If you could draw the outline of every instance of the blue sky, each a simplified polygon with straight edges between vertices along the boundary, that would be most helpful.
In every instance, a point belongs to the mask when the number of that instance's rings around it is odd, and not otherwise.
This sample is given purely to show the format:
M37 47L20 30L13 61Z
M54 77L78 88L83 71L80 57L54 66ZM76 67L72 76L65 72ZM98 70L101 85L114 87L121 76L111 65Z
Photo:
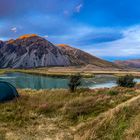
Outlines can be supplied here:
M0 0L0 40L7 40L12 38L16 38L24 34L33 33L37 34L47 39L55 44L63 43L64 44L68 44L74 47L79 48L101 58L106 59L111 61L120 59L122 60L127 59L131 59L140 58L140 7L139 9L140 1L138 0L27 0Z

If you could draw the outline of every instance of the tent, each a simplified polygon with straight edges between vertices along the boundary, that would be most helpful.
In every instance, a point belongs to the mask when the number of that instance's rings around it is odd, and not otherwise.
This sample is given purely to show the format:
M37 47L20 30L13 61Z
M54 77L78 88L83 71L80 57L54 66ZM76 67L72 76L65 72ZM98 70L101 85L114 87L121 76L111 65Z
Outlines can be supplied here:
M3 102L11 100L18 97L19 95L15 87L14 86L7 82L0 81L0 102Z

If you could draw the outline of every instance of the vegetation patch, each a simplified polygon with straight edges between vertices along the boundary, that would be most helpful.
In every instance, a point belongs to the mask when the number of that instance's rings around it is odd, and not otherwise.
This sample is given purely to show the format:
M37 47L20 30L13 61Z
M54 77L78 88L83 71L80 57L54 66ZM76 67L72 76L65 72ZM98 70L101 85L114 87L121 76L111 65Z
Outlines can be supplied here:
M128 107L122 111L116 113L112 120L112 114L106 116L102 116L102 113L107 112L122 103L138 96L139 95L138 90L136 93L135 89L124 88L118 87L120 88L104 89L93 90L85 89L78 89L73 93L67 90L38 90L40 91L32 90L19 90L20 97L14 101L3 103L5 104L0 104L0 133L0 137L3 137L3 139L12 139L16 140L21 139L19 140L30 139L43 139L47 137L49 139L56 139L65 140L66 138L70 140L76 139L75 131L77 135L80 133L85 134L82 132L91 130L88 134L92 136L93 131L98 132L97 137L103 139L107 134L107 138L114 136L114 137L121 138L129 124L125 119L133 118L129 115L133 108L130 112ZM93 122L94 125L85 125L89 122ZM80 131L78 128L84 123L84 129L80 127ZM109 90L114 93L112 94L106 92L110 92ZM127 115L122 115L126 112L128 112ZM133 95L129 93L133 91ZM113 94L117 91L117 94ZM93 121L97 119L97 122ZM102 121L102 119L107 121ZM122 114L121 116L118 114ZM77 129L79 130L77 133Z
M134 76L130 75L124 75L126 76L122 76L117 79L117 82L118 86L131 88L135 86L136 84L136 82L134 80Z
M81 133L81 132L85 134L84 139L93 140L99 139L104 140L122 140L126 139L126 132L130 131L125 131L129 128L131 121L135 115L136 116L139 112L140 110L139 105L140 107L140 96L138 96L125 102L110 110L98 116L97 118L93 119L93 121L86 124L81 127L83 128L79 128L79 132ZM125 134L125 138L124 136Z

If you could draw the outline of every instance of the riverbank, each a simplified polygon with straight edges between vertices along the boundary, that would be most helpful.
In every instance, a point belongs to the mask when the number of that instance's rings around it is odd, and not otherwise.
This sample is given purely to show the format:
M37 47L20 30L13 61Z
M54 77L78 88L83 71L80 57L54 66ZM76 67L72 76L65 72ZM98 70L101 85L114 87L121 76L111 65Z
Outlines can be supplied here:
M31 74L43 76L54 77L68 77L75 74L79 73L85 78L90 78L94 76L94 75L95 74L91 73L76 71L66 71L68 70L63 71L59 71L56 69L57 70L53 70L46 68L38 68L36 69L6 69L0 70L0 74L15 72L17 72Z
M93 70L95 69L91 70L85 69L82 67L83 68L67 67L52 67L50 68L43 68L27 69L0 69L0 74L8 73L13 72L18 72L30 74L46 76L55 77L67 77L71 75L73 75L77 73L80 73L83 77L88 78L90 78L96 75L100 74L104 74L118 76L123 76L127 74L130 74L134 76L135 77L140 77L140 71L136 70L110 70L112 69L108 70Z
M134 139L136 137L140 137L139 133L136 132L140 130L134 124L139 121L140 103L140 91L137 89L133 89L116 87L111 89L97 89L99 90L79 89L76 93L71 93L67 90L42 90L38 91L34 90L18 90L21 97L11 102L0 104L0 139L13 140L22 140L29 139L40 140L44 139L55 140L80 140L92 139L94 140L98 139L105 140L105 139L112 140L120 140L122 137L125 140L128 138Z

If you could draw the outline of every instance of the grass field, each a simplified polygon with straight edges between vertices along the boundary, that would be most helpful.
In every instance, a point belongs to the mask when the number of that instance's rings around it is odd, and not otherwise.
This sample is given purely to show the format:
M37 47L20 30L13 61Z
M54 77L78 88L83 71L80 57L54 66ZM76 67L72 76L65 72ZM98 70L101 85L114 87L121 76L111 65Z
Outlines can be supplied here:
M129 140L133 139L138 140L140 139L140 132L139 134L140 126L140 91L137 89L133 89L116 87L111 89L97 89L99 90L79 89L76 93L71 93L67 90L42 90L38 91L34 90L19 90L20 97L13 101L2 104L0 104L0 140L64 140L103 140Z
M140 71L138 70L110 70L112 69L108 70L103 70L85 69L82 67L77 68L75 67L52 67L48 68L43 68L27 69L0 69L0 74L2 74L12 72L21 72L31 74L47 76L56 77L65 77L76 74L76 73L80 73L83 77L88 78L92 77L97 74L108 74L118 76L123 76L127 74L131 74L136 77L140 77Z

